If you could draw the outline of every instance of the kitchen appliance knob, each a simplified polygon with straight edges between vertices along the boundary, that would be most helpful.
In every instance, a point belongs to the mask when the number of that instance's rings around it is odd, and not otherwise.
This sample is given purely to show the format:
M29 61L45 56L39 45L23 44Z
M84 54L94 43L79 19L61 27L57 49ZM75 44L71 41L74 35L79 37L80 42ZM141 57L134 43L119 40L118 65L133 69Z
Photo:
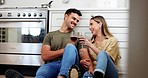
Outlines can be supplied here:
M28 14L29 18L31 15L29 12Z
M34 13L34 17L38 16L36 15L38 14Z
M27 14L23 13L23 17L27 16L25 15Z
M2 13L0 13L0 17L2 17Z
M39 16L42 17L42 13L40 13Z
M20 17L20 13L18 13L17 16Z

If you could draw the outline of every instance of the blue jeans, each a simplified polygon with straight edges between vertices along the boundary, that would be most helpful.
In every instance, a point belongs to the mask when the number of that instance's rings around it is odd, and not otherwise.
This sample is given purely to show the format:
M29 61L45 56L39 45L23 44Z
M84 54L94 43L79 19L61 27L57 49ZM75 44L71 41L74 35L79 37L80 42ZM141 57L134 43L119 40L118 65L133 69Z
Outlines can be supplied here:
M47 63L43 65L37 70L36 77L34 78L57 78L58 75L64 75L66 78L68 75L68 71L71 65L72 66L74 64L78 65L79 67L79 59L78 52L76 48L73 44L70 44L65 47L63 55L62 60L60 60L52 62Z
M118 71L115 66L112 60L108 54L104 51L100 51L97 57L97 64L95 70L96 71L98 71L104 74L104 78L118 78ZM94 77L86 71L83 76L83 78Z

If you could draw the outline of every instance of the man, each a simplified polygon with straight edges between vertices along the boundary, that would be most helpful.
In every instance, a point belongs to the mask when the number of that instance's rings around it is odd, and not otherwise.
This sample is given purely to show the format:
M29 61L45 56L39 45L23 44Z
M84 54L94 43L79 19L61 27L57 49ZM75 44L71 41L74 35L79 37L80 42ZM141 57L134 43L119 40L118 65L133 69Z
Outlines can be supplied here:
M41 66L37 71L36 76L35 78L67 78L68 76L68 71L71 65L72 66L74 64L78 65L79 61L78 52L76 46L75 48L75 43L70 44L70 34L77 25L80 19L80 16L82 16L81 12L79 10L72 8L66 11L64 15L64 20L62 25L60 29L52 32L50 32L45 36L41 50L41 56L43 61L47 62L47 63Z

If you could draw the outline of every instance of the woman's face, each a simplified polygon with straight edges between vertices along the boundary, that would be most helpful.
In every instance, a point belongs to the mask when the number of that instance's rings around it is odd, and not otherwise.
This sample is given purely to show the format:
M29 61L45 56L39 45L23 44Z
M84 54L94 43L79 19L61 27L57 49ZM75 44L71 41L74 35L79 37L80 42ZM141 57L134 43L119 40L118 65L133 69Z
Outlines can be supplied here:
M101 28L101 24L96 22L97 21L91 20L90 21L89 28L92 34L94 35L98 35L99 32Z

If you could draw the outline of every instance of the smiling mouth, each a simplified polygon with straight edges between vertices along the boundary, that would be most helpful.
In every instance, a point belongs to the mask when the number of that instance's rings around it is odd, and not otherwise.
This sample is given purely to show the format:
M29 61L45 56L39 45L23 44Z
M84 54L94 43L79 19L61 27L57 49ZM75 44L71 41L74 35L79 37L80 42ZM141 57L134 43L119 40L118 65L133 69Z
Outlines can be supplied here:
M72 22L70 23L73 24L75 27L76 25L76 23Z

